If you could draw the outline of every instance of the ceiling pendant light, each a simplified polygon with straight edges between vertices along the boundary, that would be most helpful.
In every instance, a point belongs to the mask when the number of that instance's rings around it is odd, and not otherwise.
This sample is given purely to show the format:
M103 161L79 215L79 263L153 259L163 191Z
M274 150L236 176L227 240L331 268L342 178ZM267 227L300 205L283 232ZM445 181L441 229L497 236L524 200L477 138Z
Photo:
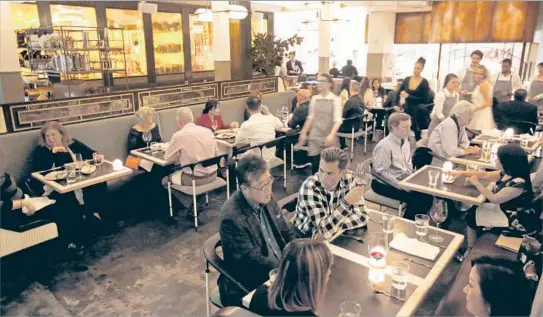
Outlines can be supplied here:
M241 5L231 4L230 3L228 12L229 14L229 18L231 19L240 20L245 19L248 15L248 9Z
M201 22L212 22L213 20L213 14L211 10L207 8L198 8L194 14L198 16L198 20Z

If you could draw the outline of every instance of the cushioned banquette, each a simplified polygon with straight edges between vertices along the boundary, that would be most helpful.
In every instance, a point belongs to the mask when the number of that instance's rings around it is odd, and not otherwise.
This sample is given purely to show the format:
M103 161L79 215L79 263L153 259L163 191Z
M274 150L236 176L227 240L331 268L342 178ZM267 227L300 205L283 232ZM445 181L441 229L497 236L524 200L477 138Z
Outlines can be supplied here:
M135 115L126 116L81 123L66 125L73 137L87 144L97 151L105 154L106 159L111 160L118 158L124 161L127 155L127 138L129 130L136 122ZM39 130L33 130L16 133L0 135L0 144L3 148L7 160L6 169L19 183L30 174L31 159L32 153L37 144L39 137ZM226 124L233 121L242 122L246 98L240 98L220 102L221 114ZM178 129L176 121L176 114L177 108L167 109L168 110L157 111L157 118L164 140L169 140ZM291 101L295 94L292 90L264 95L263 100L273 114L283 106L291 105ZM196 119L202 112L204 104L189 106Z

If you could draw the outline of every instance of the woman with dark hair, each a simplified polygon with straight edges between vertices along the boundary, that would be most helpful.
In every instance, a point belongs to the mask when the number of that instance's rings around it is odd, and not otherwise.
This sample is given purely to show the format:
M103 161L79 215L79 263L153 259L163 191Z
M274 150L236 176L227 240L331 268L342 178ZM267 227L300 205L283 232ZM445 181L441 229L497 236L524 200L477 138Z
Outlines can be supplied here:
M498 258L486 256L482 256L473 260L468 283L464 289L466 296L466 306L468 311L475 316L479 317L496 316L528 316L530 313L531 303L533 299L533 295L529 284L520 266L517 262L502 258Z
M543 112L543 61L537 65L538 71L537 75L533 79L530 84L529 88L528 101L533 103L538 106L538 112Z
M437 125L448 117L450 112L453 107L459 100L459 86L458 76L452 73L446 75L444 82L444 89L436 94L434 101L434 107L430 117L431 117L431 122L428 128L427 139L429 139L431 133Z
M383 102L386 96L386 92L384 88L381 85L380 79L376 78L372 81L372 86L373 94L374 98L381 97Z
M197 125L205 127L213 131L213 132L217 130L223 129L234 128L238 126L237 122L232 122L229 126L224 123L220 114L219 102L213 99L206 102L203 110L202 115L200 115L196 121Z
M538 215L532 207L533 192L530 176L530 166L526 152L519 146L515 144L508 144L500 147L497 152L497 159L495 163L497 171L486 172L478 171L452 171L451 175L463 175L469 177L469 181L486 197L487 203L480 206L475 206L470 209L466 218L467 226L467 238L468 248L464 256L471 251L477 239L477 230L484 228L495 227L509 230L516 235L533 235L541 230L541 222ZM491 190L481 183L479 179L496 183L495 187ZM488 217L493 217L490 223Z
M430 88L427 80L420 75L424 68L426 60L422 57L420 57L415 64L413 72L413 76L409 76L405 78L400 89L399 88L396 100L397 104L394 106L398 106L411 116L412 120L411 128L415 135L417 141L421 139L421 130L419 126L418 113L419 106L427 103L429 99Z
M250 304L250 310L262 316L317 316L325 298L326 287L329 279L333 262L333 256L329 248L323 242L310 239L297 239L290 242L284 249L276 276L270 287L265 284L256 289Z

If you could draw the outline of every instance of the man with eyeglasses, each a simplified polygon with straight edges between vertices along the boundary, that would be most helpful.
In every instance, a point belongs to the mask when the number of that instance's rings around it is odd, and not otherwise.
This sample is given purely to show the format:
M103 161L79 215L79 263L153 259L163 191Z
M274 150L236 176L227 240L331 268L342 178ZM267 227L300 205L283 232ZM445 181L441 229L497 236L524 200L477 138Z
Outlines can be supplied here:
M298 237L298 233L281 212L277 203L272 197L272 184L274 180L270 173L266 161L259 155L246 154L238 163L237 174L240 187L220 209L220 232L225 263L230 275L247 289L252 291L269 279L269 271L278 267L282 251L287 244ZM229 279L222 274L218 280L221 302L225 306L241 305L241 300L246 294Z
M363 199L364 187L357 185L353 174L346 170L348 160L347 154L339 148L333 147L322 150L319 166L319 172L306 180L300 189L297 206L295 212L295 226L308 238L317 234L328 240L342 230L356 229L366 226L367 222Z

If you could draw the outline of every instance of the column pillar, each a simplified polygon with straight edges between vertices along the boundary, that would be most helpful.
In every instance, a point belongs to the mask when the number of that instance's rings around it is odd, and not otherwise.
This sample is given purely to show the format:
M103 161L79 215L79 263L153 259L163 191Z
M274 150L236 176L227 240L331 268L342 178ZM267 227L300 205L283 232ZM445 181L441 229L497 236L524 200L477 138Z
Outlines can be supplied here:
M392 53L394 43L395 29L396 13L392 12L371 12L368 17L368 44L367 67L366 75L369 77L388 78L392 78L394 71L394 57Z
M213 13L213 53L215 69L215 80L220 81L231 80L231 69L230 46L230 29L228 12L219 12L228 10L229 1L211 1L212 11L217 12L218 13Z
M331 21L333 18L333 5L326 2L323 2L320 12L318 21L319 25L319 67L318 69L319 73L328 73L330 67L329 59L330 53L331 31Z

